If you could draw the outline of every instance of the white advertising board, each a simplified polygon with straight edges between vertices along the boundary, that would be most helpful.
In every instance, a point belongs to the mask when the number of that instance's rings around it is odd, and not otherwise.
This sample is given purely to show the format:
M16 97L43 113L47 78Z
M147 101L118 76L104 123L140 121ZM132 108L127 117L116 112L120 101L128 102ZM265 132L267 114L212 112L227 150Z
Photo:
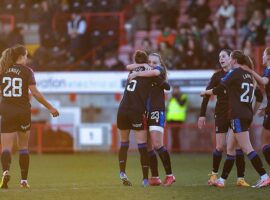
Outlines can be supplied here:
M37 84L37 86L41 92L46 93L115 93L117 92L122 93L124 89L127 78L128 72L49 72L39 72L35 73ZM183 92L196 92L200 91L204 89L209 79L215 71L211 70L196 70L192 71L188 70L189 71L169 71L168 75L168 79L171 85L179 85L182 89Z

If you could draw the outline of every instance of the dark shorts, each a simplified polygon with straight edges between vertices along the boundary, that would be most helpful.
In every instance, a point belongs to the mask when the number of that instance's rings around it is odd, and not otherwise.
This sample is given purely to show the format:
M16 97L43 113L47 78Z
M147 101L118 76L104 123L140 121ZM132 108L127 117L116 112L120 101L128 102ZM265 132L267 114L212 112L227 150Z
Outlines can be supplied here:
M232 129L234 133L239 133L243 132L248 131L249 128L251 124L252 120L246 119L233 119L229 122L231 122L231 129Z
M29 111L23 111L21 112L12 112L2 113L1 116L1 133L5 133L18 132L18 131L23 132L27 131L31 129L31 112Z
M270 130L270 114L265 114L263 123L263 127L267 130Z
M164 129L165 121L165 112L163 111L151 111L153 112L149 112L147 118L147 124L149 128L149 131L158 131L162 133L163 133Z
M215 118L215 124L216 134L223 133L227 133L230 127L230 121L229 119L221 118Z
M144 114L140 114L129 110L118 110L117 117L117 125L118 129L123 130L131 130L129 129L136 130L146 130L147 125L146 124L146 117Z

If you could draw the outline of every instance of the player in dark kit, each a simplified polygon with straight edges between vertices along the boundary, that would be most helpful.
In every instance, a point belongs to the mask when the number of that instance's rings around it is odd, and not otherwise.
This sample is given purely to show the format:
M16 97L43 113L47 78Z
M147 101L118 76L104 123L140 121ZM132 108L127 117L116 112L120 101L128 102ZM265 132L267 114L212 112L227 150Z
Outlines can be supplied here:
M235 149L238 144L241 148L248 156L253 166L260 176L260 179L254 187L258 188L266 186L270 184L270 179L264 168L260 158L254 150L250 142L248 129L252 121L253 116L252 103L254 95L256 83L250 73L239 67L242 65L249 65L246 63L250 62L249 58L240 51L235 50L230 54L231 60L230 62L233 67L225 76L220 84L212 90L209 90L202 92L202 95L220 94L225 88L228 92L229 100L229 114L231 126L233 133L229 133L227 147L227 156L221 177L216 181L215 186L220 187L225 187L225 182L233 166L235 158Z
M150 150L148 153L149 155L150 167L152 176L149 180L150 185L156 186L161 184L161 181L159 177L158 168L157 158L156 154L154 150L156 150L163 164L166 173L166 177L163 183L164 186L168 186L172 185L175 181L175 177L172 173L170 156L168 151L163 143L165 118L165 103L164 88L161 87L157 86L152 87L148 100L147 105L148 120L148 124L150 135L150 141L151 145ZM135 72L129 75L129 79L133 79L136 77L157 77L166 82L167 76L167 72L166 67L160 55L156 53L151 53L148 58L148 63L151 67L152 70Z
M129 147L129 136L130 130L134 130L137 143L140 154L140 159L142 168L143 176L143 186L148 186L148 178L149 162L147 152L147 143L146 120L145 115L146 105L146 101L150 91L151 87L152 80L151 79L139 77L127 83L124 93L123 98L120 104L117 115L117 126L119 130L120 128L121 144L119 154L120 180L121 179L124 185L131 185L131 182L129 181L125 172L127 156L127 152ZM146 53L142 51L136 51L134 58L136 63L146 63L148 58ZM136 70L145 70L145 67L140 67Z
M22 188L29 188L29 185L27 181L29 165L28 141L31 127L31 107L29 99L29 89L34 97L49 110L51 114L55 117L59 115L58 111L50 104L49 104L37 89L35 85L36 84L33 72L31 69L25 66L27 58L27 51L25 47L21 45L17 45L4 51L3 52L0 61L0 79L2 99L0 104L1 124L1 140L2 148L1 161L3 172L0 188L7 189L10 178L9 172L11 161L11 154L14 138L17 137L18 145L20 154L19 155L19 161L21 172L21 180L20 184Z
M215 110L216 143L216 148L213 154L213 167L212 171L209 175L210 177L208 181L208 185L214 185L217 179L218 171L222 157L222 153L225 149L224 148L226 144L226 134L230 129L230 122L228 114L229 105L228 98L228 94L226 90L218 95L217 96L217 100ZM219 61L222 69L214 73L210 80L209 84L206 88L207 90L212 89L217 86L218 86L222 79L231 68L230 63L230 56L231 50L224 49L220 52L219 57ZM250 186L246 182L244 178L245 165L244 154L240 148L236 148L236 155L237 179L236 186ZM198 120L198 126L201 130L204 125L205 125L206 117L205 117L207 106L210 96L205 96L202 101L201 108L200 116Z
M270 165L270 136L269 138L270 132L270 47L269 47L264 50L263 57L262 56L263 63L266 67L264 71L264 73L262 77L253 70L248 69L250 68L245 67L244 69L250 72L258 82L260 84L265 86L265 90L267 98L267 105L266 107L261 109L261 113L260 111L259 115L264 117L262 132L261 136L262 138L262 149L266 162L267 160L268 165Z

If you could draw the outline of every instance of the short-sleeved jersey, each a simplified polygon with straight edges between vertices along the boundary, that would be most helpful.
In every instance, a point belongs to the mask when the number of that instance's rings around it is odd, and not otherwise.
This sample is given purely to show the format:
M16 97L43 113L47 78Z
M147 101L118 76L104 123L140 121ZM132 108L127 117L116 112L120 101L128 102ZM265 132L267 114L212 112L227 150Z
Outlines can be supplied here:
M220 118L227 119L228 117L228 111L229 105L228 98L228 94L226 90L223 90L225 91L217 95L217 99L215 109L215 114L216 118ZM223 70L218 70L220 71L215 72L211 78L206 88L206 90L208 90L212 89L220 84L222 79L226 74L227 73ZM200 116L205 116L207 106L210 96L207 96L203 98L203 103L202 101Z
M270 66L266 67L268 68L265 68L264 72L263 77L265 77L269 79L269 81L265 88L266 93L267 97L267 110L266 110L269 115L270 113Z
M248 72L240 68L234 68L236 69L231 69L222 80L221 83L222 84L227 88L229 99L229 113L230 119L237 119L235 118L244 119L252 119L253 117L252 103L254 95L255 90L254 88L252 75Z
M146 102L150 91L152 80L151 78L137 77L136 78L127 83L124 93L123 97L120 103L119 110L123 109L124 110L129 110L134 111L134 112L143 114L146 110ZM143 68L142 68L135 70L143 71Z
M155 69L160 71L160 75L157 77L153 77L153 81L151 90L148 98L147 105L147 110L148 112L157 111L165 111L165 103L164 88L160 86L160 81L162 81L162 82L166 80L165 70L164 67L160 66L158 66L154 68L155 71Z
M1 107L3 108L6 106L12 106L13 108L30 109L31 106L29 100L29 85L35 85L36 83L32 69L26 66L25 66L17 64L13 66L8 68L0 77L1 89L2 96Z

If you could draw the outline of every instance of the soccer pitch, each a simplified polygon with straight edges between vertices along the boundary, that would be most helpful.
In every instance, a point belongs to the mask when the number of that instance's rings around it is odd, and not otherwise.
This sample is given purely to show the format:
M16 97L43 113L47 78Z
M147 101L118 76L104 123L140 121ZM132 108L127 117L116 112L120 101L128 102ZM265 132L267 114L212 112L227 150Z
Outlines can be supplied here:
M245 188L239 188L235 186L236 177L235 166L233 172L228 179L226 187L222 189L207 186L208 175L211 165L211 154L184 154L172 155L173 170L176 177L176 183L170 187L164 187L160 186L143 188L141 185L141 172L139 162L139 157L137 153L133 152L129 154L127 166L127 173L134 186L130 187L122 186L119 177L117 155L108 153L70 154L59 154L31 155L31 160L29 176L30 189L23 189L19 188L19 182L20 178L19 174L18 157L13 155L11 174L11 179L8 190L0 190L0 200L16 200L21 199L28 200L77 199L106 200L145 200L163 200L174 199L197 200L205 199L210 200L217 199L221 200L226 199L238 200L253 199L268 199L270 194L270 187L261 189ZM257 180L258 176L252 168L248 160L246 158L246 180L253 185ZM165 171L162 169L161 162L159 162L160 175L163 180ZM265 165L268 172L270 172L270 168Z

